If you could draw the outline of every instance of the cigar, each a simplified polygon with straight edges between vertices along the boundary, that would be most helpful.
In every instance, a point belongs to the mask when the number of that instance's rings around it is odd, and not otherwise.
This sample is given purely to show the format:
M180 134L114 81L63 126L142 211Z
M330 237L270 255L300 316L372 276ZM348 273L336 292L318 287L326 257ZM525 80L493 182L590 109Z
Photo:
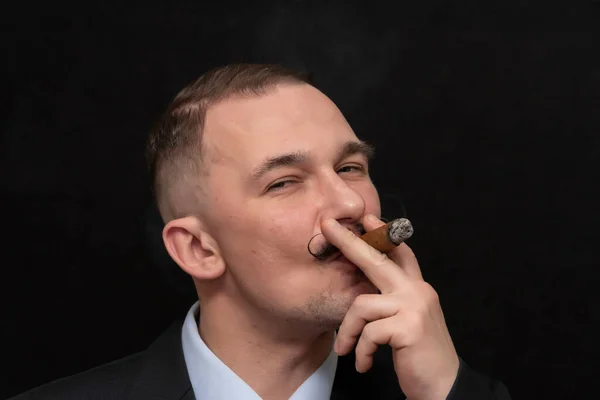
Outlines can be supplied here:
M403 242L411 237L414 231L412 224L407 218L398 218L372 231L363 234L360 238L368 244L383 253L389 252ZM329 243L326 247L316 254L312 252L310 245L312 239L308 244L308 250L311 255L320 260L326 260L334 254L338 253L339 249Z
M389 252L390 251L411 237L414 232L413 226L409 220L405 218L398 218L372 231L366 233L359 237L371 246L383 253Z

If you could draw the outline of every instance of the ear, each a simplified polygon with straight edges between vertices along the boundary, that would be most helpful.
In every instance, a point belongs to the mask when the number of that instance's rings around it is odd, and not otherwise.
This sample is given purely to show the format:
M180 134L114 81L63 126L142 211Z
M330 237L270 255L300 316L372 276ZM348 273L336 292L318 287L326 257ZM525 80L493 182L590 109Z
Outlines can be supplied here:
M225 272L225 264L215 240L204 230L203 225L197 217L189 216L169 221L163 229L163 239L166 249L173 260L189 275L200 280L211 280L219 277Z

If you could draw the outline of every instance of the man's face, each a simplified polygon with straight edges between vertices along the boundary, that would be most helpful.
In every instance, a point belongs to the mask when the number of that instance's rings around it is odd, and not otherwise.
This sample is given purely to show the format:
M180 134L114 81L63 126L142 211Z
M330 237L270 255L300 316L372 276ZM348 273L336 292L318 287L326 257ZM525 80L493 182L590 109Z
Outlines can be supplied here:
M344 225L355 226L367 212L380 216L380 206L378 194L368 174L368 161L356 136L336 106L323 94L309 85L281 85L268 94L249 98L227 100L211 107L207 113L203 138L208 171L206 186L206 223L217 242L228 267L222 289L241 305L261 315L330 326L340 323L352 302L359 294L376 293L376 288L348 261L319 262L309 254L307 247L309 240L321 231L321 222L327 218L334 218ZM314 240L324 241L322 235Z

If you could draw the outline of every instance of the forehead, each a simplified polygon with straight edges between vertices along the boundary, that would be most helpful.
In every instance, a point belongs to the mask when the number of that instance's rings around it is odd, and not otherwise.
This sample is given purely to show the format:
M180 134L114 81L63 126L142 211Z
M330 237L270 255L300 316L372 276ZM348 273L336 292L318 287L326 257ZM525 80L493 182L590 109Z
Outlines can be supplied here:
M203 141L208 152L212 153L211 161L218 163L227 163L246 168L266 157L271 157L279 153L300 150L307 150L313 153L343 144L349 140L357 140L356 136L339 110L332 101L314 87L304 84L280 85L261 96L227 99L209 108L206 115L203 137Z

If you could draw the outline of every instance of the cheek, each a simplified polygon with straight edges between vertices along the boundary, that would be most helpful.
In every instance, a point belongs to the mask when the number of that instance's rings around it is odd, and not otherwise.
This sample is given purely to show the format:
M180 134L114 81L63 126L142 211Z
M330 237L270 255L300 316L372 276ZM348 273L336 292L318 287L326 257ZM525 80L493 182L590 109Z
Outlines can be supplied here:
M293 258L298 261L298 255L305 255L302 251L306 246L314 228L313 224L315 211L311 211L308 207L294 207L294 208L281 210L277 209L265 210L261 213L263 218L261 223L266 233L264 251L269 251L273 254L281 258Z
M281 269L281 266L289 263L296 262L308 254L306 247L313 230L308 209L298 208L282 210L264 207L260 210L246 209L243 214L230 219L231 224L223 230L220 236L223 252L226 259L234 268L259 274L276 269Z
M380 200L377 194L377 192L375 192L375 193L371 198L365 199L365 213L368 214L372 214L378 217L381 217L381 209Z

